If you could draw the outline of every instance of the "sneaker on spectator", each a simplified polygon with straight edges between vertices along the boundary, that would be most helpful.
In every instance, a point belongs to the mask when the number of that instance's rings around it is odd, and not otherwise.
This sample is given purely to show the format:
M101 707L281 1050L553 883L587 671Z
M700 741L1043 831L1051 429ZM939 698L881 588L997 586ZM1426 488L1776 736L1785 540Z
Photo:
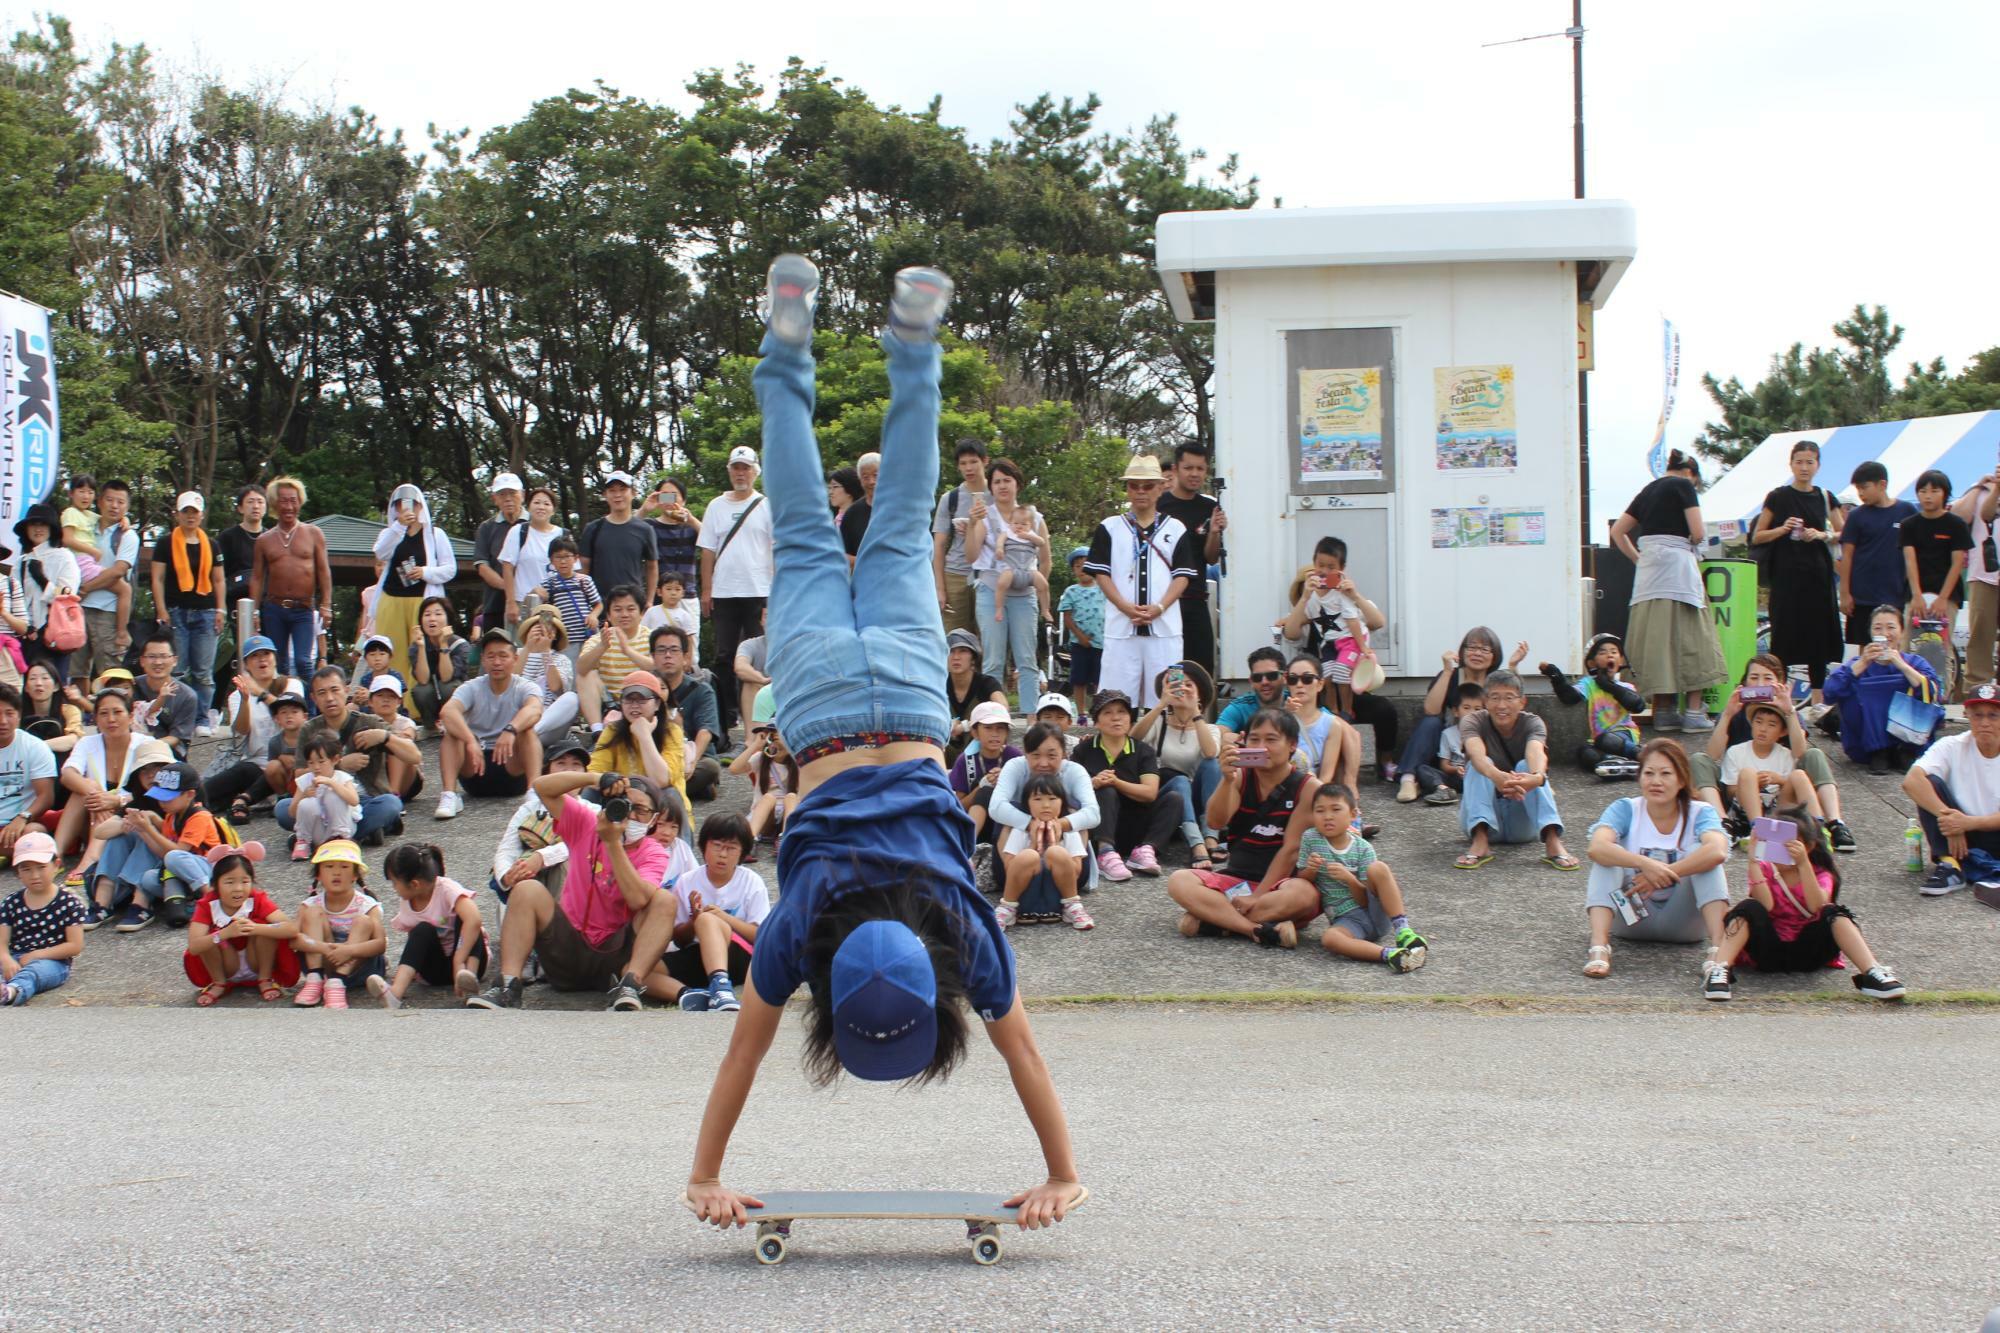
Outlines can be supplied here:
M1703 709L1682 713L1680 720L1680 729L1684 732L1696 732L1713 730L1714 721Z
M611 998L607 1009L616 1012L629 1012L642 1010L643 1006L640 988L630 973L623 973L608 991Z
M1394 942L1397 946L1427 952L1428 943L1426 938L1422 936L1411 927L1405 926L1397 932Z
M345 980L336 976L325 978L323 998L323 1007L329 1010L346 1011L349 1007ZM380 979L372 976L368 979L372 982Z
M1663 734L1678 732L1681 728L1681 716L1673 710L1655 710L1652 720L1652 728L1656 733Z
M295 839L291 858L294 861L309 861L311 854L311 850L306 838L300 837Z
M677 999L678 1008L687 1012L705 1012L709 1009L710 993L704 988L684 987Z
M1016 922L1019 916L1018 904L1003 900L995 905L994 911L997 922L1003 930L1011 928Z
M94 900L86 903L82 924L82 928L87 932L92 931L105 923L110 917L110 909L98 904Z
M1895 1000L1903 998L1906 992L1905 987L1887 967L1878 962L1876 966L1854 977L1853 984L1863 995L1882 1000Z
M984 895L993 896L999 892L995 864L995 851L992 843L980 842L976 844L970 861L976 889Z
M142 930L154 920L154 913L150 908L135 901L126 910L122 917L114 928L118 933L132 933Z
M1919 892L1926 896L1945 896L1964 887L1966 882L1956 860L1949 857L1938 859L1919 887Z
M522 985L518 979L497 981L484 992L465 1001L466 1007L493 1010L522 1008Z
M1399 942L1393 946L1384 959L1385 964L1392 970L1401 973L1412 972L1421 968L1426 961L1427 951L1423 945L1407 946Z
M299 1007L311 1007L319 1005L322 1001L324 989L324 978L316 973L307 976L294 997L293 1004Z
M1629 759L1614 757L1605 760L1597 765L1594 771L1599 778L1617 780L1629 779L1638 776L1639 766L1635 761Z
M1097 860L1102 876L1107 880L1113 882L1123 882L1132 878L1132 873L1114 848L1108 846L1098 851Z
M1458 791L1447 785L1441 785L1424 796L1424 802L1434 806L1446 806L1458 803L1460 797Z
M440 794L434 817L439 820L447 820L455 817L463 811L465 802L462 795L456 791L447 791Z
M1718 961L1711 960L1704 965L1703 995L1706 1000L1726 1002L1732 1000L1732 972L1728 966Z
M1080 898L1073 897L1062 900L1061 909L1062 919L1076 930L1087 931L1094 928L1094 920L1083 906Z
M1130 870L1139 874L1156 877L1162 872L1155 851L1150 845L1142 844L1135 848L1127 863Z
M1855 853L1858 849L1858 843L1850 828L1841 819L1827 821L1826 829L1832 850L1838 853Z
M395 995L385 978L378 974L371 974L366 981L366 987L372 997L378 1000L385 1009L393 1011L403 1007L403 1000Z
M719 985L711 985L708 1006L710 1012L735 1012L741 1010L741 1003L733 988L733 984L724 978Z
M178 929L187 927L193 916L193 906L185 895L177 894L163 899L160 905L159 916L166 926Z

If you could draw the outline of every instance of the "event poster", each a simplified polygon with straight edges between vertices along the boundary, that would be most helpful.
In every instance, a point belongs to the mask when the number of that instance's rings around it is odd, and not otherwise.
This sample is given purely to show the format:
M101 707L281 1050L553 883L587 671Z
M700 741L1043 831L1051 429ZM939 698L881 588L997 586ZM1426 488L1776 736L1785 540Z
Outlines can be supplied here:
M1304 483L1381 479L1383 474L1382 375L1380 367L1349 369L1307 369L1299 371L1299 413L1300 481Z
M1436 467L1440 470L1498 473L1512 473L1518 465L1514 371L1511 365L1440 367L1433 372L1437 418Z
M22 513L49 493L55 483L59 461L59 422L49 310L10 294L0 293L0 530L10 531Z
M1509 546L1538 546L1546 544L1546 512L1540 509L1476 506L1430 509L1431 545L1433 549L1487 548Z

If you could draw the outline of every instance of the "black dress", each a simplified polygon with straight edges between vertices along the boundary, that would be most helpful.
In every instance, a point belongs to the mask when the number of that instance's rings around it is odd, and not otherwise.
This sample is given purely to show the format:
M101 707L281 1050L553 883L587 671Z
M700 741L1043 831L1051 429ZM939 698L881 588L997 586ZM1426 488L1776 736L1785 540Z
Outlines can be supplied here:
M1829 662L1838 662L1845 654L1831 547L1824 541L1794 540L1786 536L1759 548L1765 557L1764 582L1769 596L1770 650L1788 666L1806 666L1814 689L1823 684ZM1777 527L1796 516L1806 528L1828 531L1827 491L1818 487L1805 492L1787 484L1769 491L1763 503Z

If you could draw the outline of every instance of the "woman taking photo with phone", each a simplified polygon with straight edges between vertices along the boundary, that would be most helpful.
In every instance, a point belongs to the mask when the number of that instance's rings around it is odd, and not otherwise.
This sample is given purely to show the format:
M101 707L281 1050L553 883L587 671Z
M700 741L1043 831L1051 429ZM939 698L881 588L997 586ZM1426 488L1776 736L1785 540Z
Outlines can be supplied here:
M1876 608L1870 620L1871 640L1826 678L1826 700L1839 706L1842 748L1854 762L1866 764L1873 775L1905 771L1931 742L1944 719L1938 703L1943 687L1927 660L1904 650L1905 625L1901 609L1885 605ZM1912 727L1921 729L1921 741L1912 739ZM1899 696L1910 702L1897 705Z

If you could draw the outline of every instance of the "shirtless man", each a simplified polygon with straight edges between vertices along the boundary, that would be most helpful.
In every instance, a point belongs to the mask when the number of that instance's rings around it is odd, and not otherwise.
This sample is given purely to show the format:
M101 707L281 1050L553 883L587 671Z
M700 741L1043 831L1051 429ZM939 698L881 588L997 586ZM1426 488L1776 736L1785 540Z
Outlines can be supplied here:
M333 586L324 535L316 527L300 522L299 514L306 497L304 484L293 477L278 477L267 487L277 524L260 535L254 545L249 595L258 608L261 632L276 643L279 675L308 677L317 658L318 615L322 624L331 625Z

